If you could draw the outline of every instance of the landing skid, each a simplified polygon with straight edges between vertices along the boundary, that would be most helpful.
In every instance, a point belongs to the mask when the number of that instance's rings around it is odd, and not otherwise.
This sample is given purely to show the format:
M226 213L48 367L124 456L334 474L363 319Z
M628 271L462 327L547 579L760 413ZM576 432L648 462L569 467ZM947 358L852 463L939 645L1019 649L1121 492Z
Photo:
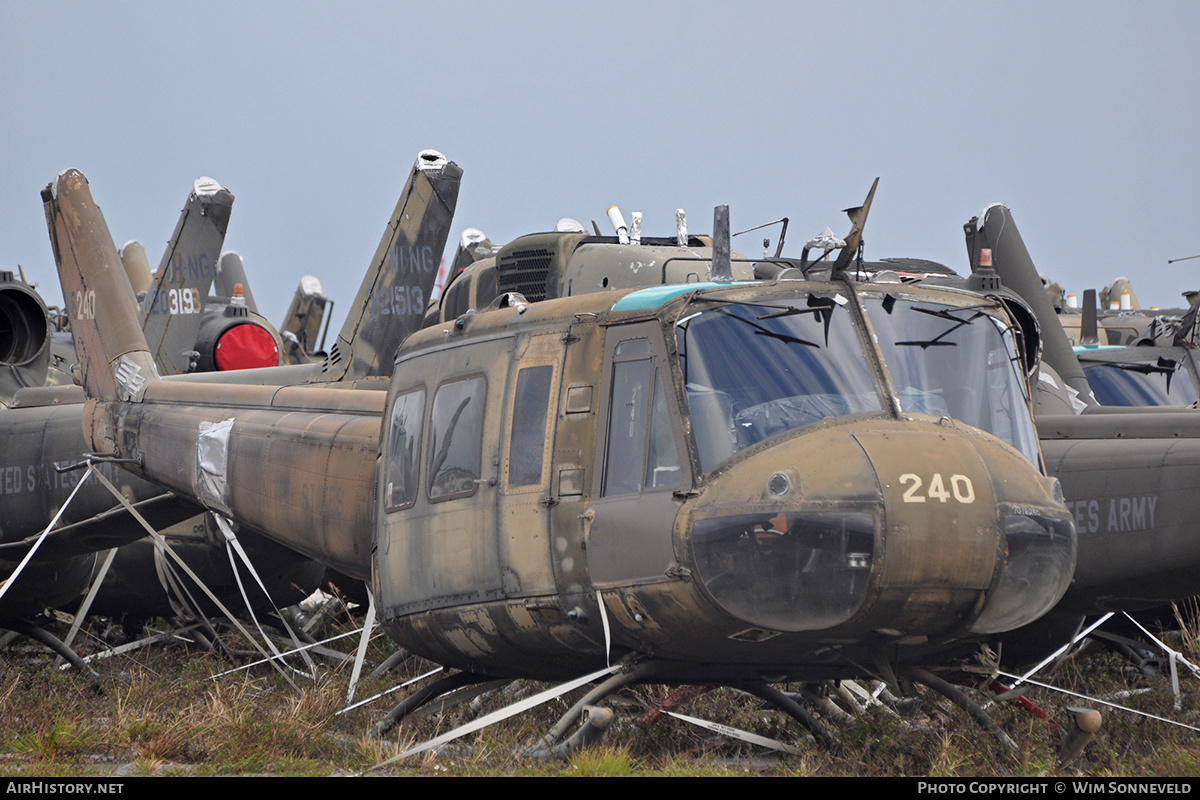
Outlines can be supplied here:
M70 647L41 627L21 620L9 620L4 622L4 628L41 643L66 660L73 666L90 677L97 692L103 695L103 690L99 682L100 678L99 674L83 661Z

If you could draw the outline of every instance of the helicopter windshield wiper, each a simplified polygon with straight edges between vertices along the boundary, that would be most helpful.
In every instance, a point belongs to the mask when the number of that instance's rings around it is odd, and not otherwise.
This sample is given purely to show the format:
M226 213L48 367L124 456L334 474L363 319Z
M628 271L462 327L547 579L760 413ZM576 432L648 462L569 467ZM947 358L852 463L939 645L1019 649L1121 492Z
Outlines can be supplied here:
M759 321L776 318L804 314L817 313L827 307L821 306L801 309L793 306L789 306L780 310L767 314L756 317Z
M726 317L750 325L754 330L755 335L769 337L788 343L820 348L820 344L785 333L771 330L755 323L766 320L812 313L819 314L824 323L826 344L828 346L829 329L833 310L839 303L837 298L809 296L810 307L804 308L793 305L780 305L747 301L736 301L717 298L699 298L717 305L712 311ZM773 312L757 316L753 320L730 311L736 308L754 308L777 309ZM684 329L686 336L691 320L703 312L698 312L677 320L676 326Z
M1141 363L1112 363L1108 365L1124 370L1136 372L1148 375L1157 373L1171 375L1179 369L1179 364L1172 360L1160 358L1157 364Z
M1165 375L1166 391L1170 395L1172 378L1181 367L1180 363L1160 356L1156 364L1143 363L1139 364L1125 364L1115 363L1110 365L1123 370L1135 372L1149 376L1155 374Z
M784 333L773 331L761 325L757 324L756 320L764 319L764 317L758 317L754 320L731 313L730 314L726 307L713 310L726 318L748 325L754 329L754 335L770 337L788 343L800 344L806 346L820 348L819 344ZM748 303L730 303L729 305L737 307L753 306L778 308L775 306L766 306L762 304ZM798 313L804 313L803 310L796 309ZM767 315L771 318L776 315Z
M821 347L818 343L783 334L760 329L755 331L755 335L761 336L765 336L779 340L787 343L804 345L810 347Z
M825 346L829 346L829 332L834 308L845 302L840 296L832 297L826 297L815 295L809 295L807 308L801 308L791 305L783 307L768 305L764 307L779 308L777 312L756 316L757 321L761 321L804 314L818 314L824 324ZM814 343L781 334L775 334L761 331L759 335L770 335L783 340L813 346L819 346Z
M942 318L947 320L969 324L979 317L985 315L979 312L966 321L953 315L957 313L968 311L977 311L978 309L995 307L996 303L981 303L976 305L948 308L935 309L912 307L912 311Z
M957 346L957 342L941 341L941 340L964 326L972 324L978 317L986 316L982 311L978 311L970 317L965 319L955 316L956 312L969 311L994 305L990 303L949 309L940 309L912 308L913 311L952 321L957 323L931 340L913 340L896 342L896 346L919 346L923 349L934 346Z
M820 344L802 339L788 334L770 330L754 321L731 314L726 314L726 316L753 327L755 336L764 336L791 344L798 344L810 347L819 348ZM755 318L759 320L781 316L785 314L778 314ZM797 309L795 313L806 313L802 310Z

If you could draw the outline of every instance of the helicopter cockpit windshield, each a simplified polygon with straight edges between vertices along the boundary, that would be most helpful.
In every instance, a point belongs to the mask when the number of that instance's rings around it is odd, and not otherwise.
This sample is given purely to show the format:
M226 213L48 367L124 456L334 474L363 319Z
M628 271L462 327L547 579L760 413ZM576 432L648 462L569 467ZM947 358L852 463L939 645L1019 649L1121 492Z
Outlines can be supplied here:
M676 323L677 350L702 469L708 473L738 452L764 439L832 417L887 412L867 349L868 338L877 340L885 371L890 374L900 411L955 419L990 433L1014 446L1035 464L1040 464L1037 439L1012 331L1005 323L976 305L958 306L863 292L863 309L874 335L866 337L847 297L837 292L821 292L758 303L709 300L713 305L681 317Z
M983 311L994 304L953 306L899 299L890 294L875 296L864 293L863 301L903 412L921 413L952 418L997 436L1021 452L1036 465L1040 465L1037 435L1029 409L1027 391L1012 330L1000 319Z
M1189 405L1197 401L1198 396L1190 375L1182 363L1172 359L1160 358L1153 362L1121 363L1097 363L1085 365L1085 376L1098 402L1107 406L1152 406Z
M763 303L723 302L681 318L675 325L679 360L703 471L709 472L737 452L773 435L830 417L862 413L880 413L885 409L865 353L860 327L842 294L810 295Z

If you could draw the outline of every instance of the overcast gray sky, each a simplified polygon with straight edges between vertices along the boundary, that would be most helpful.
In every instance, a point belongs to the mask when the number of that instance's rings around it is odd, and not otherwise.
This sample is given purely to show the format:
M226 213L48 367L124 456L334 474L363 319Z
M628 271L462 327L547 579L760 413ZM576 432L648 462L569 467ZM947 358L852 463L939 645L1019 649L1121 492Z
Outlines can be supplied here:
M993 200L1008 203L1040 270L1078 293L1126 274L1144 303L1179 306L1181 290L1200 287L1200 259L1169 266L1166 260L1200 253L1196 135L1200 130L1199 3L773 3L473 3L152 2L71 3L0 1L0 269L23 268L53 302L61 301L38 193L60 170L82 169L118 243L137 237L156 265L195 177L212 176L237 195L225 247L242 252L261 310L277 323L301 274L315 273L343 312L353 297L417 151L435 147L466 170L451 245L464 226L480 227L496 242L551 227L561 215L603 222L607 205L644 212L646 235L670 235L676 207L687 209L693 230L709 230L714 204L729 203L734 230L790 216L789 255L828 224L843 235L849 224L840 209L860 203L875 176L882 178L865 235L868 257L921 256L966 271L962 224ZM749 254L761 247L756 233L734 243Z

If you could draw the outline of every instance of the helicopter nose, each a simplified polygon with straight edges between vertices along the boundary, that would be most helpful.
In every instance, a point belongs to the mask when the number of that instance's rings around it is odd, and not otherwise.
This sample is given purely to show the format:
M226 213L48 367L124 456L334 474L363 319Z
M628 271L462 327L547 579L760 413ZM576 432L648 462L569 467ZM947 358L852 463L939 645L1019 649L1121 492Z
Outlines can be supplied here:
M1075 526L1048 482L1025 457L974 431L939 424L919 430L861 432L854 435L871 462L879 482L885 506L885 551L879 578L881 609L890 607L887 631L901 636L910 631L926 636L943 635L967 622L970 633L996 633L1029 624L1051 608L1067 589L1074 571L1076 549Z
M866 431L853 435L870 462L879 484L884 507L883 551L886 555L879 562L877 610L886 610L886 633L936 636L974 616L1003 563L1003 541L997 526L997 503L992 478L976 444L957 430L939 431L922 430Z
M1039 616L1062 596L1074 571L1074 530L1066 510L1051 496L1050 483L1026 457L980 432L950 423L882 423L874 421L810 433L760 452L718 477L693 518L691 531L696 568L710 596L730 614L763 628L780 631L838 631L849 640L878 635L897 643L915 643L967 633L988 633L1015 628ZM762 486L757 499L732 488ZM727 513L741 501L740 513Z

